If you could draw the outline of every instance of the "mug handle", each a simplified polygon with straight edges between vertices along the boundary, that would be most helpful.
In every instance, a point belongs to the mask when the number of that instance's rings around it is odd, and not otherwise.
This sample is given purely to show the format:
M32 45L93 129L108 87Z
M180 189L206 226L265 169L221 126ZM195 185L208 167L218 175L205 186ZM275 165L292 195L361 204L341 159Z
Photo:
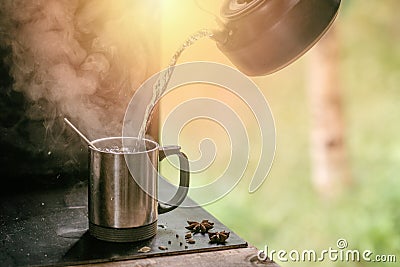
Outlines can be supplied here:
M189 188L190 173L189 172L189 164L187 156L179 150L182 149L178 146L168 146L164 147L159 147L159 161L161 161L167 157L173 155L177 155L179 159L180 171L180 181L178 190L169 202L173 204L169 205L163 204L158 203L158 214L162 214L173 210L177 208L185 199L187 195Z

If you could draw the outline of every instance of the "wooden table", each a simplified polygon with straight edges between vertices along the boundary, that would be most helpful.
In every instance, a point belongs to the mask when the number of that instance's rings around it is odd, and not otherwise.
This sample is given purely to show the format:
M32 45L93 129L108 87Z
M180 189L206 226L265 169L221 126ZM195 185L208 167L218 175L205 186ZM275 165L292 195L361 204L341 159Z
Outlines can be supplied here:
M159 266L182 267L201 267L238 266L242 267L253 266L257 266L280 267L276 263L269 261L259 261L257 257L258 248L252 247L242 248L225 250L221 251L207 252L171 256L155 257L142 259L113 262L108 262L108 263L84 265L85 266L108 267L145 267Z

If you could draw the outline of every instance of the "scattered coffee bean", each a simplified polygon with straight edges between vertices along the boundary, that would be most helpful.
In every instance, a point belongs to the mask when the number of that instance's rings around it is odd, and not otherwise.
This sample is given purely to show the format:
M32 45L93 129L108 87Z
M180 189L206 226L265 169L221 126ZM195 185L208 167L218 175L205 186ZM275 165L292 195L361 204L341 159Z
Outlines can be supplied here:
M196 241L192 238L189 238L187 241L187 243L192 244L196 243L194 242Z
M164 246L159 246L158 248L161 250L168 250L168 248Z
M185 239L193 238L192 237L192 233L188 232L190 233L186 233L185 235Z
M151 251L151 248L146 246L141 248L137 251L141 253L146 253Z

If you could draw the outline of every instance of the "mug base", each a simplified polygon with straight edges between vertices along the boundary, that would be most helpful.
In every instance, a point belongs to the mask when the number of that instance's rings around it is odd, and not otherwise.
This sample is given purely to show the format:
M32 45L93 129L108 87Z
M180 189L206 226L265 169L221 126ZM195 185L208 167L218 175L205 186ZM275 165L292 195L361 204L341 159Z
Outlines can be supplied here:
M130 228L113 228L100 226L89 222L89 233L94 237L100 240L111 242L133 242L142 241L151 238L155 236L157 231L157 221L156 221L148 225L138 227Z

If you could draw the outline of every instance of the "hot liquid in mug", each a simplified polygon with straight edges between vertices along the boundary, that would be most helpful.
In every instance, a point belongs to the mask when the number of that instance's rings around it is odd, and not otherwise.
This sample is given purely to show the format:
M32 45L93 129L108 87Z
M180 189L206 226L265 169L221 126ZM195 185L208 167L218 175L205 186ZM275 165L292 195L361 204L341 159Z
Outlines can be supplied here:
M88 199L89 231L91 235L101 240L116 242L133 242L151 238L156 234L158 214L169 212L179 206L187 196L189 183L189 165L187 157L180 151L180 147L176 146L160 147L158 143L147 139L139 140L133 137L112 137L96 140L92 142L99 150L89 146L90 157L89 162L89 190ZM178 155L180 167L180 184L175 194L167 205L158 202L158 162L171 155Z

